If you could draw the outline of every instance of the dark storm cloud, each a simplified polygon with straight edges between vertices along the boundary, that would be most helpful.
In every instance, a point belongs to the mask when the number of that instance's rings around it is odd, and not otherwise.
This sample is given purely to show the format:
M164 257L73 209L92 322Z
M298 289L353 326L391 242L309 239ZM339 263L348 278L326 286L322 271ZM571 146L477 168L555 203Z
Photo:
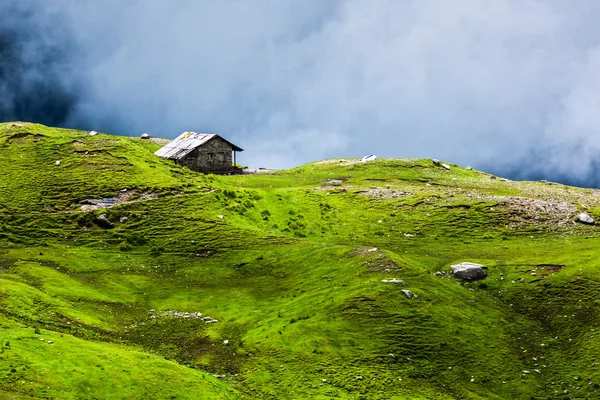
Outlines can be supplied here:
M599 185L600 121L600 3L596 1L471 0L443 1L439 0L251 1L86 1L66 0L47 2L29 0L21 3L21 10L29 10L27 35L11 24L22 44L39 48L33 58L20 57L17 70L26 75L41 65L49 65L47 77L24 78L16 73L19 82L47 84L49 95L68 98L63 110L64 124L124 134L152 133L171 137L186 129L220 132L246 149L240 161L256 166L287 167L325 157L356 157L373 153L383 157L434 157L515 177L557 179L580 184ZM5 108L13 108L23 98L13 89L13 97L4 97ZM43 106L23 109L33 116L47 108Z
M28 5L17 1L7 1L0 6L0 121L19 120L32 120L51 125L60 125L65 123L77 100L77 81L71 72L72 64L68 52L70 48L69 39L65 31L61 29L60 17L51 13L39 13Z

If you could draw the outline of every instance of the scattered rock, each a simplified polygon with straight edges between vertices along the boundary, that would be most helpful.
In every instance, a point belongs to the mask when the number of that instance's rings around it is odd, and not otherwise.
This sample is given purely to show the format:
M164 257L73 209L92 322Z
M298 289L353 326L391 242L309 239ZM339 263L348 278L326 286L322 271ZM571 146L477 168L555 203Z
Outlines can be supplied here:
M487 273L483 270L487 270L487 267L483 265L469 262L462 262L462 263L451 266L452 272L456 278L470 281L483 279L487 277Z
M207 317L202 317L203 314L200 312L184 312L172 310L163 311L155 315L155 310L151 310L147 313L150 315L150 318L157 318L164 317L169 318L200 319L206 322L213 321L217 321L211 319L213 318L206 316Z
M516 227L529 224L533 221L540 223L550 224L554 226L567 224L573 222L573 215L576 211L575 206L567 202L515 196L497 196L484 195L476 197L484 199L497 201L501 203L500 207L507 209L510 213L511 217L508 222L509 227Z
M413 195L402 190L384 189L372 188L367 191L356 192L360 194L371 197L386 199L391 199L404 197Z
M366 155L368 156L364 156L361 160L361 162L365 162L372 161L378 158L374 155Z
M223 343L224 345L228 345L229 344L229 340L224 340Z
M121 217L120 219L120 223L124 223L128 221L128 217Z
M433 164L437 166L440 166L441 163L440 162L438 159L432 159Z
M596 223L595 222L593 218L586 213L580 213L578 216L578 221L583 223L592 225Z
M55 343L51 340L48 340L47 342L48 344L52 344Z
M55 161L55 165L58 166L62 165L61 164L61 162L62 161L59 160Z
M449 165L444 163L445 164L441 164L441 166L447 170L450 170L450 166Z
M468 166L465 168L468 170L472 170L472 167Z
M92 130L92 131L89 132L90 137L91 136L94 136L98 134L98 132Z
M412 291L404 289L405 290L401 290L403 291L401 292L405 294L407 298L412 299L414 297L414 293L413 295Z
M146 133L144 133L139 137L142 139L149 139L150 137L150 135Z
M490 179L493 179L494 180L498 178L494 175L492 175L491 174Z
M393 279L386 279L382 280L382 282L387 283L392 283L401 284L402 286L406 286L406 282L402 280L395 278L391 278Z
M372 249L368 249L367 252L374 252L378 251L378 248L370 248Z
M98 225L105 228L113 228L114 226L114 224L110 221L108 219L106 215L107 214L102 214L98 216L97 216L95 220Z

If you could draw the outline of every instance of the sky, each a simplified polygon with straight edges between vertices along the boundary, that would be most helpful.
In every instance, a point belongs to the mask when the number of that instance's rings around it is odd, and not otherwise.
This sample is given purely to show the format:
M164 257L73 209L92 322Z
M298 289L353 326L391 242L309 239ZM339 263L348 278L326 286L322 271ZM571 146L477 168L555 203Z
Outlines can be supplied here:
M435 158L516 179L546 179L600 188L600 23L600 2L595 0L452 0L220 0L102 0L0 0L0 121L23 120L136 137L142 133L172 138L186 130L217 133L245 149L237 160L252 167L288 168L324 158L359 157L370 154L398 158L416 157Z

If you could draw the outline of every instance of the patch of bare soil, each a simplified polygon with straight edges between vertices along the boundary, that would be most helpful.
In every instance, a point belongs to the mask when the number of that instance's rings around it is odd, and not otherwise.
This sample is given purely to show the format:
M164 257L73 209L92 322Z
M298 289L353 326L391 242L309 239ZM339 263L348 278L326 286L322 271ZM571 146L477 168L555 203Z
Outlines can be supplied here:
M352 189L353 188L349 186L335 185L321 185L323 186L313 188L313 190L322 191L332 191L345 192Z
M164 138L150 138L149 140L157 144L162 145L164 146L172 141L172 139Z
M501 203L504 208L505 206L515 219L512 222L513 225L519 225L536 221L552 223L558 225L564 225L570 222L577 209L573 204L559 201L552 201L530 198L511 196L483 196L487 199L497 201Z
M358 256L366 257L369 259L363 262L368 268L368 272L386 272L401 271L402 269L400 266L391 260L383 253L377 248L362 247L357 249L352 253Z
M413 195L411 193L401 190L383 189L375 188L377 189L372 189L365 191L358 192L358 194L370 197L382 199L392 199L404 197Z
M316 162L314 163L316 164L333 164L350 165L360 163L361 163L361 159L325 159L327 160L323 160Z
M127 190L119 193L116 197L99 199L87 199L80 202L82 211L91 211L106 208L108 208L122 204L149 200L158 198L160 196L156 193L146 192L139 193L134 190Z

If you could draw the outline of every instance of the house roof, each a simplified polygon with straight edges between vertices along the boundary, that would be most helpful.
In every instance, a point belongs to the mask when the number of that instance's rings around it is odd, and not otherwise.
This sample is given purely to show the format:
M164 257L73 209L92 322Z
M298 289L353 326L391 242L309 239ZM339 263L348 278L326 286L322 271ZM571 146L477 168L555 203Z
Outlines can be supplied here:
M159 157L178 160L183 158L195 149L215 138L220 138L232 146L233 151L243 151L243 149L224 139L216 134L189 132L184 132L175 139L154 153Z

